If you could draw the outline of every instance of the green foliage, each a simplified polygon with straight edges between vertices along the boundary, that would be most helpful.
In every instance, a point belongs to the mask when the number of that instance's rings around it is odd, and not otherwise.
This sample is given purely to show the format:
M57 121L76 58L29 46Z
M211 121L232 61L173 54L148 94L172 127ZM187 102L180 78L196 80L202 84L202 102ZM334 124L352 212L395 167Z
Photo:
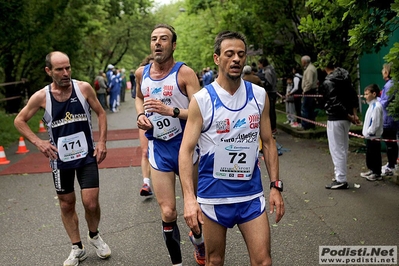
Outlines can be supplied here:
M305 0L281 0L261 1L249 0L245 1L237 0L226 1L210 0L205 1L191 0L178 2L187 12L183 15L178 16L174 23L177 33L183 32L184 36L178 38L178 47L175 53L177 57L181 58L196 70L200 70L206 66L214 66L212 55L214 38L221 30L230 30L242 32L247 38L247 42L250 48L250 53L248 57L248 63L255 62L262 54L268 57L275 67L280 77L291 72L293 66L299 63L299 58L305 54L315 55L312 35L299 32L297 26L300 22L300 16L308 14L304 5ZM253 51L263 51L257 54Z
M19 140L20 134L14 126L14 120L16 116L15 114L7 114L3 111L0 111L0 124L2 125L2 129L0 131L0 146L3 146L4 148L8 148L11 144L16 142ZM43 117L44 111L40 110L37 114L33 116L31 120L27 122L30 128L31 128L33 132L38 132L39 128L39 124L42 117Z
M349 0L307 0L306 5L312 10L312 14L301 20L300 30L306 32L310 32L317 36L317 41L316 46L320 49L325 49L330 50L331 54L335 56L338 63L350 70L356 68L356 61L358 57L365 53L378 52L382 47L387 45L394 31L398 29L399 0L367 0L363 1ZM394 80L399 81L399 44L396 43L384 58L388 62L393 63L391 74ZM388 107L391 114L395 115L399 113L399 87L392 93L396 96L394 102ZM398 83L395 83L396 88Z
M337 64L349 70L349 72L354 73L357 65L352 63L357 60L358 55L355 50L349 46L349 30L354 21L346 15L346 8L336 0L310 0L306 2L306 6L311 10L311 13L305 17L301 17L301 23L298 28L301 32L305 32L315 36L314 42L317 53L324 50L328 50L332 56L333 54L337 63ZM326 62L320 62L321 58L317 58L316 65L324 65Z
M99 70L104 70L109 63L122 67L130 68L137 67L141 61L148 53L149 33L151 29L147 26L154 24L154 18L148 10L151 5L151 0L62 0L58 1L42 0L26 0L16 1L0 0L0 12L3 16L0 22L0 79L5 82L14 82L26 77L29 81L27 91L29 96L50 81L44 71L44 59L47 53L54 50L59 50L67 53L70 58L73 71L73 78L84 80L91 82ZM20 89L13 86L7 86L4 93L7 97L20 95ZM6 111L10 105L7 103Z
M389 54L387 54L384 58L387 62L392 63L391 73L393 80L399 81L399 43L395 43L393 47L390 50ZM399 119L399 86L398 82L394 82L394 89L390 91L390 95L395 95L393 102L388 106L388 110L390 114Z

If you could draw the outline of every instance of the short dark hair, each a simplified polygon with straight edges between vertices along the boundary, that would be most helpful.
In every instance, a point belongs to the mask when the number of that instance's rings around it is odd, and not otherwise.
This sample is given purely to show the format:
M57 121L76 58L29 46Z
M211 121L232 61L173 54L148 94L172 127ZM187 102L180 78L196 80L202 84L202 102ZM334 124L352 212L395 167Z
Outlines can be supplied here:
M45 58L45 66L49 68L49 69L53 69L52 68L51 58L54 53L59 53L63 54L67 57L69 58L68 55L63 52L57 51L53 51L49 53L48 53Z
M378 85L376 84L371 84L367 86L366 87L364 90L365 91L363 92L368 91L371 93L376 93L376 94L378 97L380 93L380 89Z
M265 67L269 65L269 62L267 58L261 57L263 58L261 58L257 61L260 63Z
M238 39L244 42L245 48L245 52L247 52L247 50L246 37L242 34L238 32L228 31L221 31L215 38L214 49L214 53L218 55L220 55L221 49L221 42L227 39Z
M164 24L158 24L153 28L153 32L156 29L161 28L165 28L171 31L172 35L172 43L176 42L177 40L177 35L175 31L174 27L170 26L172 25Z

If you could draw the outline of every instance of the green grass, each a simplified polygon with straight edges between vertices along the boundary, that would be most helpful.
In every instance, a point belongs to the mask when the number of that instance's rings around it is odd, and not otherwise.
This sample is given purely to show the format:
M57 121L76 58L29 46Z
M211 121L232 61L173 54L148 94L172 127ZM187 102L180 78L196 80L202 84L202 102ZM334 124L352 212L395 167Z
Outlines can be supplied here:
M0 146L4 146L2 147L7 148L12 144L18 142L21 135L18 131L14 126L14 120L16 116L16 114L7 114L2 110L0 110L0 123L1 127L0 134ZM39 129L39 125L40 121L43 116L44 112L44 110L40 110L36 115L32 117L30 121L28 121L28 124L30 128L31 128L33 132L37 133Z
M317 109L316 123L317 122L327 125L327 116L324 110ZM364 139L359 138L350 136L350 146L357 147L363 147L364 145ZM285 113L277 112L276 111L277 117L277 123L281 124L287 121L287 117ZM361 135L362 127L362 125L359 126L351 125L350 131ZM283 103L277 103L276 105L276 109L280 110L284 112L285 112L285 104ZM315 130L313 131L317 133L320 132L325 132L327 128L320 126L316 126ZM322 137L317 140L317 141L325 143L327 143L327 137Z

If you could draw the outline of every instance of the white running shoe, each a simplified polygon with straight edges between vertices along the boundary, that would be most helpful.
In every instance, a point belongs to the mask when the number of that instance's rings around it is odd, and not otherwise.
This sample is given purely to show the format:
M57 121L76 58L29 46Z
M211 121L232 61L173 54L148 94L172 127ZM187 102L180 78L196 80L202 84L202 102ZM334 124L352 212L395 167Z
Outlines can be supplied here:
M384 172L386 168L388 168L389 163L386 164L381 167L381 171Z
M374 181L379 180L377 181L384 179L380 176L375 175L377 174L372 174L366 177L365 178L369 181Z
M360 176L366 178L374 173L373 172L372 170L368 170L370 171L360 173Z
M381 176L393 176L394 172L393 174L394 169L392 169L387 166L382 170Z
M111 251L108 245L104 242L99 233L93 238L90 238L89 234L88 232L87 238L88 242L94 247L96 248L96 252L97 256L101 258L101 259L105 259L109 257L111 255Z
M75 266L79 265L79 262L84 260L88 257L87 256L84 246L81 250L77 245L73 245L69 257L64 261L63 266Z

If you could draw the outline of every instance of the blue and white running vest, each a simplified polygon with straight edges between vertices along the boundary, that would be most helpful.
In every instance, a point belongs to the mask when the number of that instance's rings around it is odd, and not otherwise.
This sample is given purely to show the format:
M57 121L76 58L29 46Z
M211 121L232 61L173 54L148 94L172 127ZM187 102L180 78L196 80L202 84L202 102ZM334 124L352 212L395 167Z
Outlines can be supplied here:
M150 77L150 70L152 63L144 67L141 89L145 101L150 98L158 99L166 105L183 109L188 109L189 101L188 96L182 93L178 85L177 74L180 68L185 63L181 62L176 62L169 74L165 77L159 80L155 80ZM152 112L150 113L146 112L146 116L149 118L153 125L153 129L146 131L146 135L149 140L156 139L167 141L176 137L181 140L186 121L178 118L174 118L170 116L165 116Z
M64 102L60 102L55 99L51 92L51 85L46 86L46 106L43 118L44 123L46 124L51 143L57 147L58 151L58 160L50 160L50 165L53 170L60 169L68 169L81 167L96 160L93 156L94 148L94 142L92 134L90 106L81 92L76 81L72 79L72 92L70 98Z
M241 85L234 95L231 95L215 82L209 85L194 95L198 103L203 119L202 133L199 139L200 155L197 199L199 203L208 204L227 204L247 201L263 195L261 176L258 159L258 144L260 120L266 96L265 90L257 85L241 80Z

